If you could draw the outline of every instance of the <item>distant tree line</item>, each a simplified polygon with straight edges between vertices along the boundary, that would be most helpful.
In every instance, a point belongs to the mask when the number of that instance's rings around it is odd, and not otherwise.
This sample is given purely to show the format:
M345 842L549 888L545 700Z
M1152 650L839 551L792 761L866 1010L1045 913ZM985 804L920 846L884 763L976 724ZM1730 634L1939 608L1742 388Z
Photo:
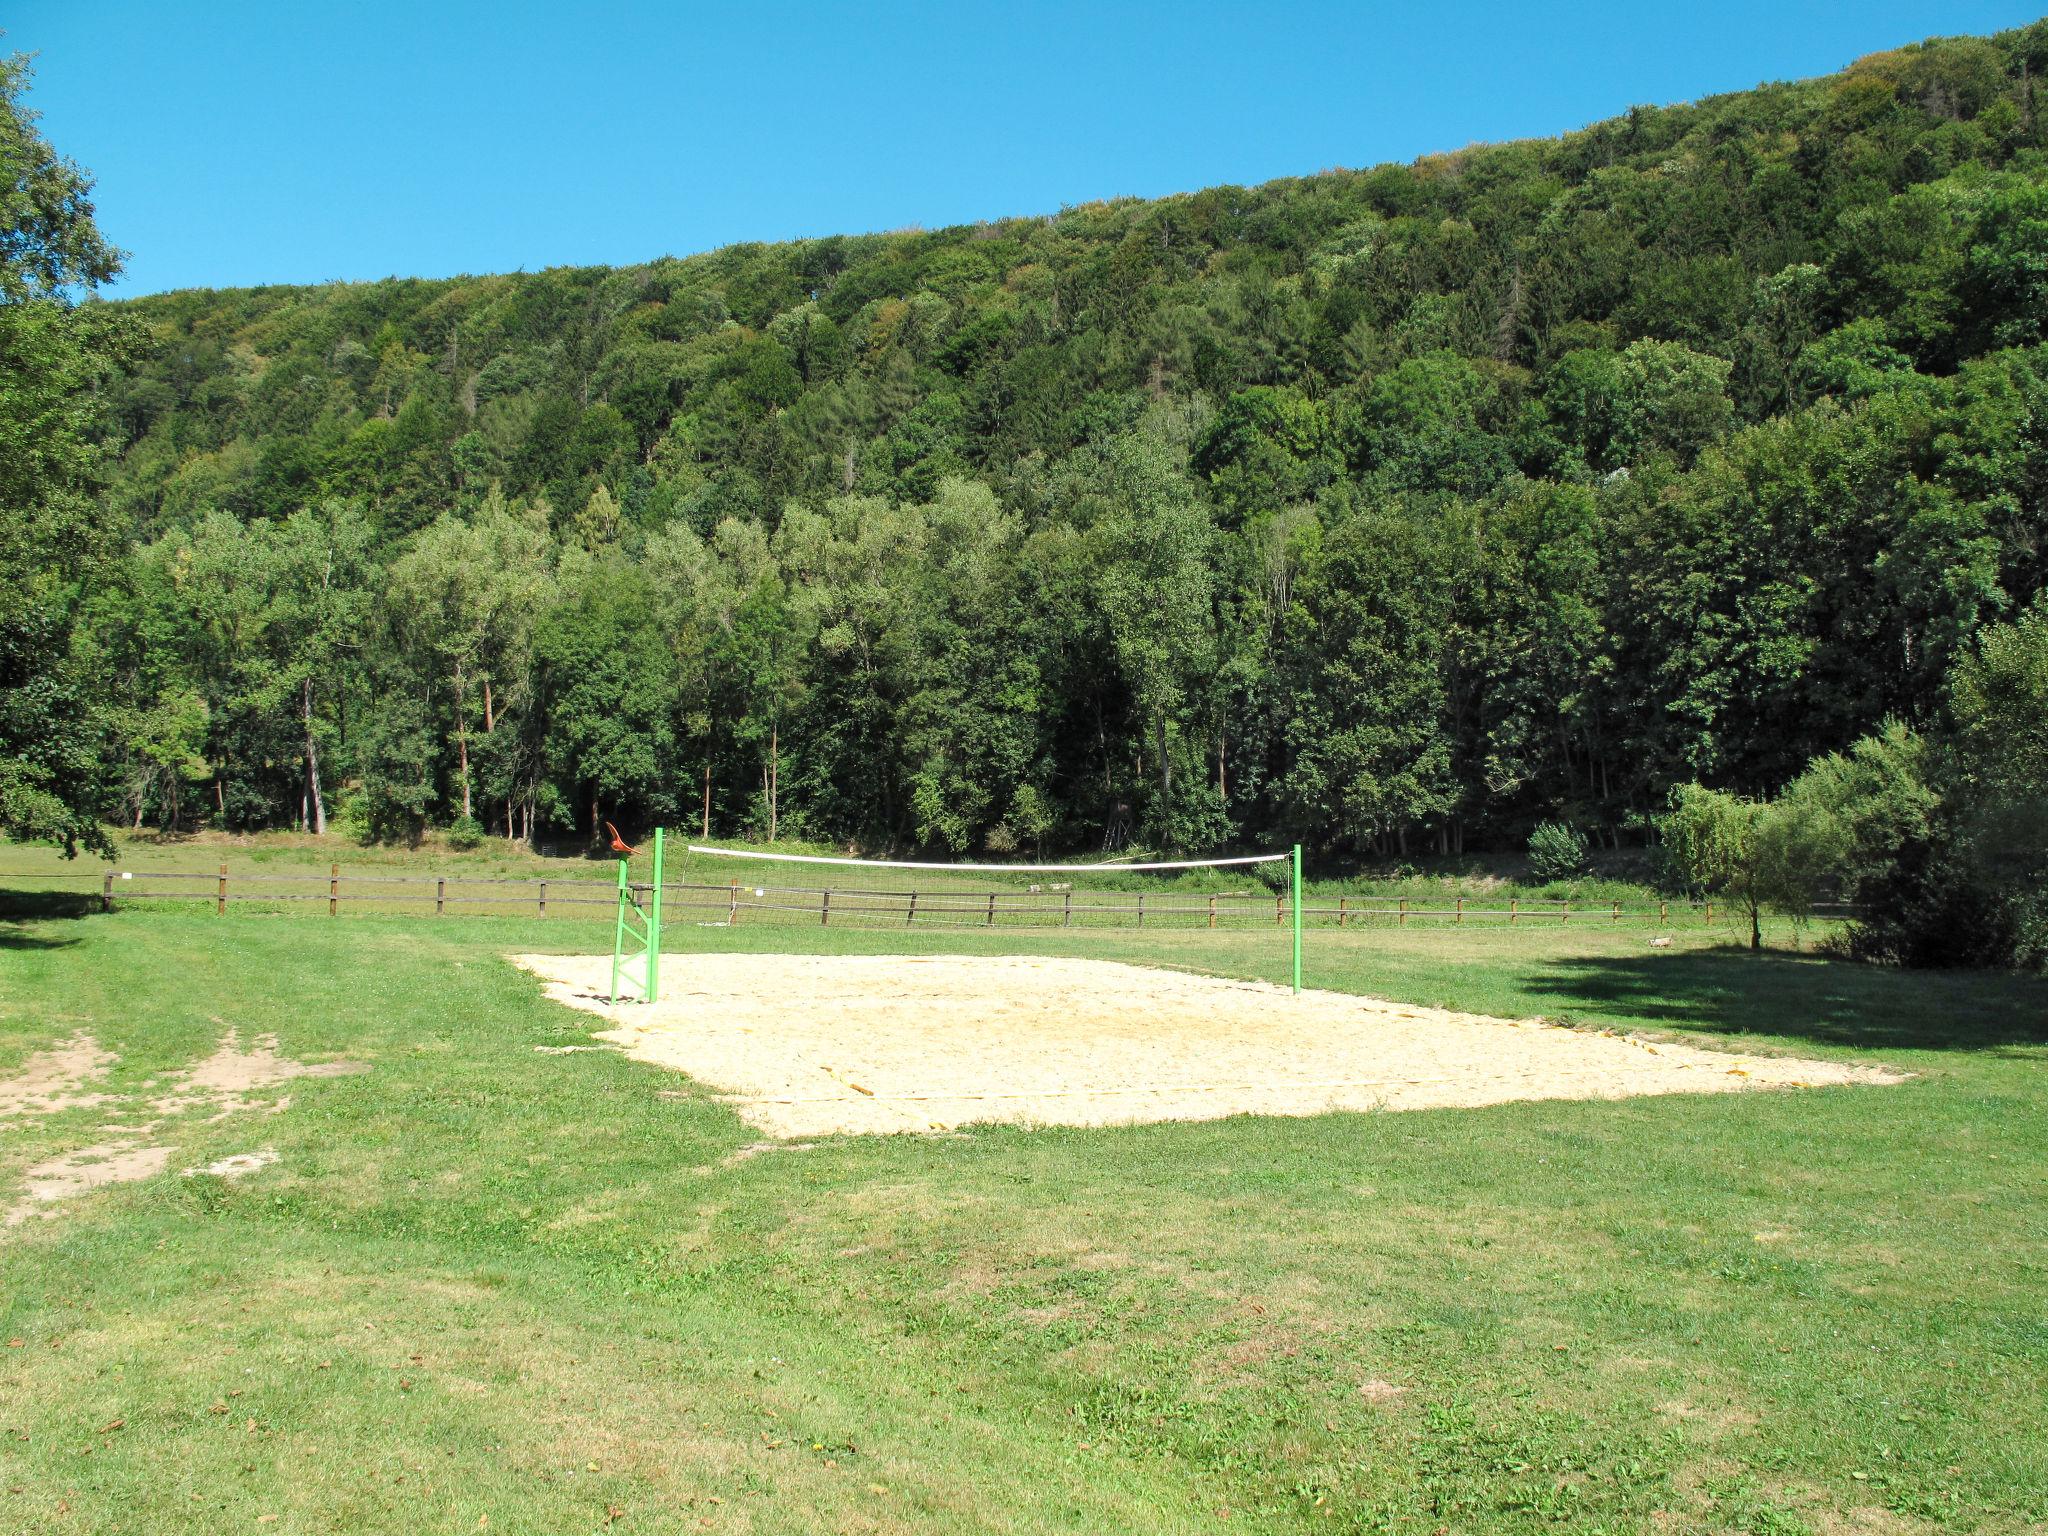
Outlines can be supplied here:
M1563 138L966 228L742 247L625 269L177 294L62 310L73 324L107 310L148 335L98 399L98 513L113 552L62 592L73 622L64 676L91 696L79 795L135 824L342 827L359 836L596 836L604 819L964 854L1305 842L1323 855L1396 855L1521 847L1540 823L1608 848L1647 840L1688 786L1754 807L1823 771L1847 782L1910 758L1928 801L1882 861L1862 829L1857 880L1893 891L1986 890L1990 775L2023 805L2032 768L1983 766L1970 689L2005 647L2038 645L2048 561L2048 180L2047 25L1875 54L1834 76L1625 115ZM1896 935L1886 954L1939 959Z

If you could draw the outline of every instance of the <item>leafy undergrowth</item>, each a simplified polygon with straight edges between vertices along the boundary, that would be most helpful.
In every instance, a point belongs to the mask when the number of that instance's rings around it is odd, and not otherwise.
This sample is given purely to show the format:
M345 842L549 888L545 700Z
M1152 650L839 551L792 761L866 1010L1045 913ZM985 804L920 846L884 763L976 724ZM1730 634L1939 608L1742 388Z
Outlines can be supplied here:
M85 1032L117 1057L98 1089L132 1099L207 1052L227 1025L302 1059L364 1061L364 1074L295 1082L280 1113L167 1121L172 1171L81 1196L0 1236L0 1525L26 1531L1289 1531L2026 1531L2048 1480L2048 1332L2038 1319L2048 1221L2042 987L2015 979L1897 975L1781 953L1758 960L1692 936L1653 952L1638 932L1326 935L1311 980L1423 1003L1687 1032L1759 1048L1880 1058L1918 1074L1901 1087L1086 1130L1004 1131L769 1147L682 1080L603 1051L537 1052L586 1041L586 1018L545 1003L505 951L600 947L598 923L224 920L157 910L0 923L0 1078L51 1042ZM1278 977L1287 958L1270 933L1074 935L1081 953ZM0 1120L0 1181L100 1134L102 1104ZM889 949L894 933L678 928L669 947ZM177 1173L262 1146L279 1160L240 1179ZM1046 939L1000 934L955 940L991 951Z

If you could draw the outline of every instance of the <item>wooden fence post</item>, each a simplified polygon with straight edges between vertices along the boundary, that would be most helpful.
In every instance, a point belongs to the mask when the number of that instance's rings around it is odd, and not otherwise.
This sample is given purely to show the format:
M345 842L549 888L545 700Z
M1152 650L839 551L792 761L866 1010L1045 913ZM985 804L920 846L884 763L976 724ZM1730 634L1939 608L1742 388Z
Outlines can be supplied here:
M1660 900L1659 905L1658 918L1660 927L1666 925L1668 920L1668 903Z
M1338 916L1339 920L1338 925L1340 930L1345 927L1348 915L1348 897L1340 895L1339 902Z
M1406 898L1400 898L1398 905L1397 927L1405 927L1408 905Z
M537 881L538 887L537 903L538 909L537 916L544 919L546 915L547 882L544 878Z
M329 913L330 917L338 915L339 884L338 863L330 863L329 895Z
M446 877L436 877L435 914L438 918L444 914Z
M988 897L986 926L993 926L995 918L996 895L992 890Z
M829 914L830 892L828 888L821 891L821 926L829 926Z
M1137 926L1142 928L1144 917L1144 894L1141 890L1137 896Z
M1613 921L1617 923L1621 920L1621 903L1617 901L1613 903Z
M910 926L914 920L917 902L917 893L913 890L909 895L906 917L906 926Z
M1713 905L1710 900L1705 903L1705 924L1711 926L1713 919Z
M1216 897L1213 893L1208 896L1208 921L1207 926L1211 929L1215 928L1216 916Z
M1518 920L1518 898L1511 896L1510 903L1510 927L1515 926Z
M102 892L102 912L111 912L113 905L112 891L113 881L113 873L109 872L103 875Z
M1072 891L1070 885L1063 898L1063 927L1071 926Z
M1570 913L1570 907L1568 899L1562 903L1562 909L1561 924L1568 924Z
M1285 894L1276 894L1276 913L1275 917L1276 925L1285 922Z
M1463 923L1465 900L1463 897L1459 895L1456 899L1455 922L1459 924Z
M228 897L228 866L223 863L219 865L217 892L217 915L225 915Z

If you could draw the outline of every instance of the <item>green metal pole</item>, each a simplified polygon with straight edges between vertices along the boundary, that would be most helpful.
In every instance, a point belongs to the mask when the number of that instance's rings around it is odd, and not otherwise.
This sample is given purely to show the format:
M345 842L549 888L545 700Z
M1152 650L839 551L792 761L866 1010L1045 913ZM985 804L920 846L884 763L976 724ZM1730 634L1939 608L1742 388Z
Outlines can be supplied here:
M615 935L610 1000L615 1005L619 995L619 976L623 951L627 906L630 900L628 862L623 856L618 862L618 903L615 915Z
M657 1000L664 850L664 830L657 826L654 832L653 853L653 886L648 919L646 990L646 999L650 1004Z
M1297 843L1292 848L1292 937L1293 959L1293 992L1298 995L1301 991L1302 971L1302 846Z

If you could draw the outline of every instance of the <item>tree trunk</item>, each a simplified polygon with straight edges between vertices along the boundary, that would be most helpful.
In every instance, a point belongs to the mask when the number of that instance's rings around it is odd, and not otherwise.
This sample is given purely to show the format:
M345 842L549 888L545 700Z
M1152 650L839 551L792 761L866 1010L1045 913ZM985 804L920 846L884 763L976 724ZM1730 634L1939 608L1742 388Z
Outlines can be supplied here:
M1761 953L1760 908L1753 903L1750 907L1751 927L1751 934L1750 947L1753 953Z
M779 729L771 725L771 752L768 781L769 843L774 843L777 837L778 821L779 759Z
M1162 710L1155 713L1154 735L1158 758L1161 783L1162 814L1169 819L1172 813L1172 777L1170 755L1167 749L1167 724ZM1170 830L1170 819L1166 824Z
M712 776L711 764L707 758L704 766L701 835L707 843L710 836L710 816L711 810Z
M457 720L459 766L462 794L462 815L466 820L472 817L471 784L467 744L465 697L465 681L462 665L459 659L454 664L454 686Z
M483 681L486 719L486 734L493 733L495 724L494 705L492 688L490 679L487 674Z
M302 683L302 715L307 793L311 810L311 826L316 835L325 836L327 828L319 772L317 748L313 727L312 702L312 683L309 675Z

